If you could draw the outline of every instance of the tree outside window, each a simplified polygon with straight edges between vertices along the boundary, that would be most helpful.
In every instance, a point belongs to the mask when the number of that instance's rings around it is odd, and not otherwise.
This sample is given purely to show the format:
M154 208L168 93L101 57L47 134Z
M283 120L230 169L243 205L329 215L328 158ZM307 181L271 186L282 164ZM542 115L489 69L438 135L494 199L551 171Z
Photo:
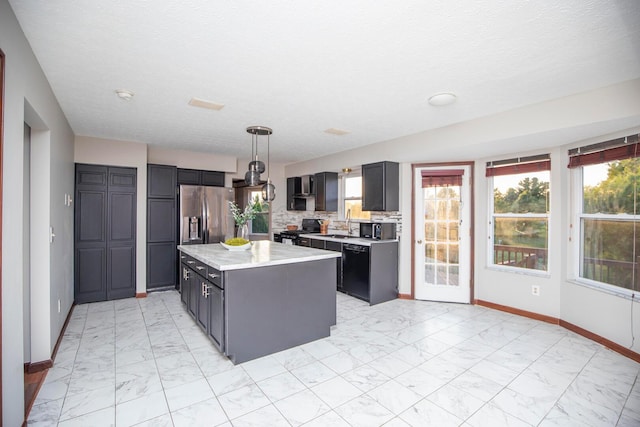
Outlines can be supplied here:
M582 166L582 204L579 216L581 238L580 243L580 277L586 279L632 290L640 290L639 268L640 244L638 209L640 184L640 158L630 158L609 162Z
M505 267L548 271L549 211L549 189L550 173L547 169L541 171L509 174L494 176L491 181L493 190L492 235L493 248L491 252L492 264Z
M249 199L252 200L257 213L254 219L249 222L249 226L250 234L268 234L269 230L269 203L262 200L262 192L261 191L251 191L249 194Z

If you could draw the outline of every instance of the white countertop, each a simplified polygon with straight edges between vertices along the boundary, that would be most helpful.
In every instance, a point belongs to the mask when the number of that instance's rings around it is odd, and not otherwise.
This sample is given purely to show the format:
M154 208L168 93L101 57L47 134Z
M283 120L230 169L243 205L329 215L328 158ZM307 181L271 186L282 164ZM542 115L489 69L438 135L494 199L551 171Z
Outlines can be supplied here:
M397 239L389 240L381 240L369 239L357 237L331 237L331 234L327 235L319 234L302 234L299 236L303 237L321 240L337 242L351 244L355 244L365 246L370 246L374 244L382 242L397 241Z
M251 248L243 251L229 251L217 243L211 244L183 245L177 246L179 250L208 265L221 271L242 269L259 267L303 262L341 257L341 253L299 246L288 245L265 240L252 242Z

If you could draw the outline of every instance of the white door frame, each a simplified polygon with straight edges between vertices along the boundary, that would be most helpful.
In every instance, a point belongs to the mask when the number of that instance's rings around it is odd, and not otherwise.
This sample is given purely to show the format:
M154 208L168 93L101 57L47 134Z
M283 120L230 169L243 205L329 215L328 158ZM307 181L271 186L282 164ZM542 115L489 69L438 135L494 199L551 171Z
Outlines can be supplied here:
M469 219L468 235L469 243L468 248L469 292L468 303L473 303L474 299L474 193L474 162L453 162L449 163L431 163L413 164L411 177L412 193L411 207L412 209L411 249L411 297L415 300L417 283L416 270L416 259L417 255L416 242L416 237L417 227L422 227L423 223L418 224L419 218L416 218L416 203L422 203L422 195L416 191L416 170L425 168L442 169L456 169L465 168L465 179L469 186L468 199L466 203L469 209Z

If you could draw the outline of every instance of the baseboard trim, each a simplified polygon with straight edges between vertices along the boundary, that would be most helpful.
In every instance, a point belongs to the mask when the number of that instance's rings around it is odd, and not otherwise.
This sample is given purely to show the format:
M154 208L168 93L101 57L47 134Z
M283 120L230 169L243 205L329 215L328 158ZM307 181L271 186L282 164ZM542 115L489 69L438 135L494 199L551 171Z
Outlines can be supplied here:
M564 320L560 320L560 326L591 340L599 343L606 347L635 361L640 363L640 354L633 351L628 348L616 343L596 334Z
M135 297L138 298L146 298L147 296L147 292L143 292L141 293L136 293Z
M36 362L31 363L31 362L24 363L24 372L28 374L32 374L46 370L53 366L53 359L47 359L47 360Z
M608 339L564 320L532 312L481 300L474 300L474 304L534 319L543 321L549 323L556 324L577 334L596 342L622 355L640 363L640 353L637 353L628 348L614 342Z
M399 299L409 300L413 300L414 299L412 295L410 294L405 294L399 293L398 296Z
M75 305L75 301L71 306L67 315L64 323L53 350L51 358L54 361L63 338L66 331L66 329L70 321L71 316L76 304Z
M498 304L482 300L474 299L474 304L518 315L536 320L539 320L548 323L559 325L560 319L553 317L512 307Z

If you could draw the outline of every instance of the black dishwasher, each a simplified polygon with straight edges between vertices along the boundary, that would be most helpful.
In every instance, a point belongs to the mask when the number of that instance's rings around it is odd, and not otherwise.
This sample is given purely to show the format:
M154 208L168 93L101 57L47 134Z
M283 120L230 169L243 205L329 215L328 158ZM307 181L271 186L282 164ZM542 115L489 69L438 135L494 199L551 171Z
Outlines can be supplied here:
M343 263L342 282L342 291L353 296L364 300L369 301L370 291L370 250L369 246L350 244L343 244L343 254L342 259Z

